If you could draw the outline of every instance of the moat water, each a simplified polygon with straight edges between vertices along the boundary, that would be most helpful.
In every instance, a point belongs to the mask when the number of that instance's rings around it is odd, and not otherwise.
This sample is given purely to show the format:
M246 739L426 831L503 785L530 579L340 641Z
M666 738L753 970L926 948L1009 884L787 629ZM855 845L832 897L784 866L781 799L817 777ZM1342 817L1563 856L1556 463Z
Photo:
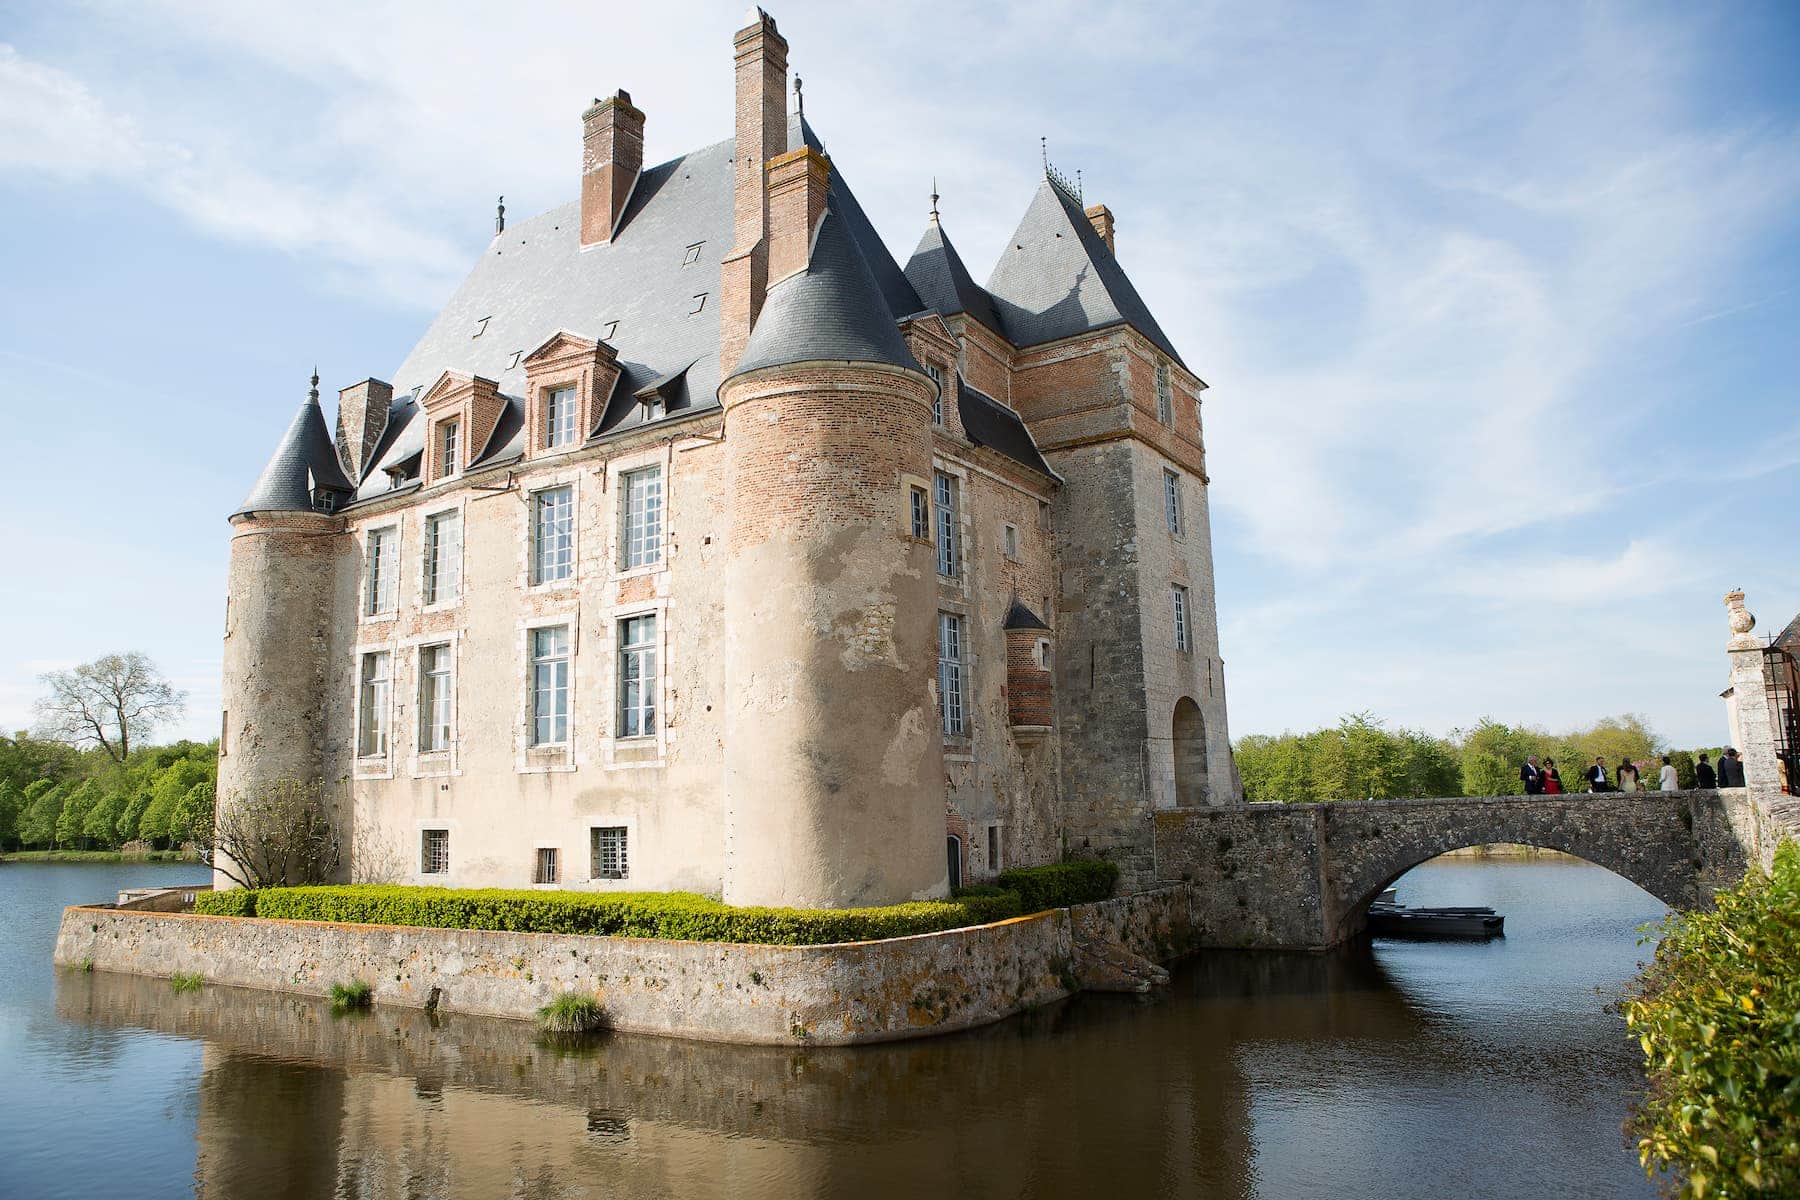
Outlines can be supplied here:
M165 981L51 969L53 939L63 905L109 898L120 886L192 880L195 866L0 865L0 1190L6 1200L70 1197L346 1198L803 1197L1175 1197L1364 1200L1654 1196L1620 1130L1638 1079L1634 1047L1604 1005L1649 953L1635 931L1664 911L1648 894L1598 868L1572 862L1437 860L1401 881L1403 903L1490 904L1507 914L1507 938L1484 944L1377 942L1364 951L1326 956L1214 952L1180 965L1168 993L1152 998L1085 996L982 1031L913 1043L845 1050L729 1047L614 1035L577 1054L542 1048L521 1023L383 1009L341 1018L313 1000L222 988L176 995Z

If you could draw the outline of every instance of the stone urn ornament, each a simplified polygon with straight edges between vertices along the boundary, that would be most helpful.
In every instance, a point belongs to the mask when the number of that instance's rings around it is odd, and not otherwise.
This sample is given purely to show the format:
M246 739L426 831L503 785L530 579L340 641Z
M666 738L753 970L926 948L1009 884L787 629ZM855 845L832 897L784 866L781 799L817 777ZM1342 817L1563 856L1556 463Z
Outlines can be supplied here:
M1756 622L1755 617L1745 607L1745 593L1740 589L1726 593L1725 601L1728 611L1728 623L1733 635L1728 644L1729 649L1756 649L1761 647L1753 632Z

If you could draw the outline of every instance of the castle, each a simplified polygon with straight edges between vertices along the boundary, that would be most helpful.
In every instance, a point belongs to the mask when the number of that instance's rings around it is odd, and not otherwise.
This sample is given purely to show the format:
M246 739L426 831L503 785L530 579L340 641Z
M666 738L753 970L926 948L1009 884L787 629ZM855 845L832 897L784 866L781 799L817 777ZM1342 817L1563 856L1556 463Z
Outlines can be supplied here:
M1152 812L1237 800L1216 625L1201 407L1202 383L1157 324L1115 257L1114 218L1049 168L984 287L975 283L935 211L904 269L889 253L803 115L788 112L787 45L772 18L755 9L735 37L735 137L646 168L645 117L623 90L583 112L580 199L498 232L390 383L370 378L340 390L334 437L313 389L232 522L219 789L221 810L280 780L315 781L344 833L350 878L410 883L708 892L730 903L827 906L897 903L1068 854L1114 858L1130 887L1153 878Z

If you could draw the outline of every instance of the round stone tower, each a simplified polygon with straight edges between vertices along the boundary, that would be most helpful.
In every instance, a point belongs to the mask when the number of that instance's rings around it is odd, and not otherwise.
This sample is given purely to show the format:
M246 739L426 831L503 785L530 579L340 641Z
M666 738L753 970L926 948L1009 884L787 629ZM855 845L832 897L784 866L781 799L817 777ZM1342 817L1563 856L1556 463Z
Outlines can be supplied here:
M248 498L233 515L223 659L222 718L217 805L221 818L267 785L290 782L323 786L334 606L341 579L354 579L353 547L342 518L331 514L353 494L319 407L315 375L312 390ZM237 886L224 870L215 870L215 887Z
M731 524L726 586L725 899L728 903L820 907L875 905L946 895L945 790L939 719L932 687L936 665L936 576L931 542L912 536L913 490L930 493L933 383L913 361L842 218L829 211L799 227L798 270L781 280L782 223L778 217L769 289L741 358L723 385ZM798 158L818 190L824 167Z

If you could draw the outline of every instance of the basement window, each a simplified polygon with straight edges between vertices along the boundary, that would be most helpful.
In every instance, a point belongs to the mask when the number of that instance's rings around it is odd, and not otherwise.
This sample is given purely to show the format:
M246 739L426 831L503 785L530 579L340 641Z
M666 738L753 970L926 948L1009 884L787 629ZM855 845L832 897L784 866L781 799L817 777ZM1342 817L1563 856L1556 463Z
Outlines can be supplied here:
M591 878L624 880L629 877L628 831L626 827L594 827L591 832Z
M533 879L534 884L543 885L555 885L558 881L558 859L559 853L556 848L543 847L536 850Z
M426 829L421 832L421 863L420 870L422 874L444 874L448 872L449 856L449 831L445 829Z

